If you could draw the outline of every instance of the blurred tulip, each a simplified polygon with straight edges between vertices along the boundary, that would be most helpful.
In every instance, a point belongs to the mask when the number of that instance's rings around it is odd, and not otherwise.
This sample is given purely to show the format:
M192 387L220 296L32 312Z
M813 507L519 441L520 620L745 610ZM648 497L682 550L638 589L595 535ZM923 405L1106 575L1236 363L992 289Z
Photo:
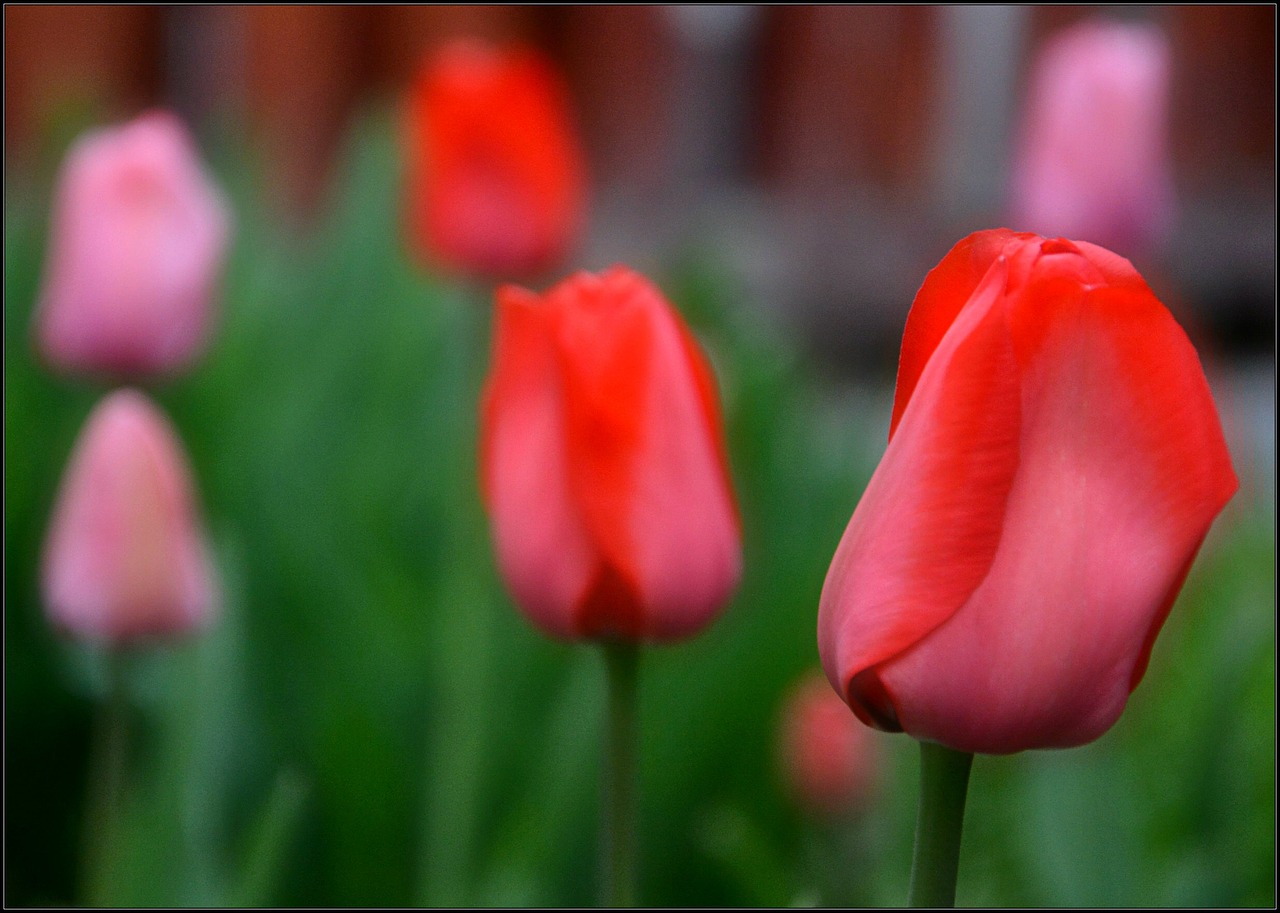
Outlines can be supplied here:
M618 265L599 275L578 273L541 296L514 286L500 287L494 355L483 406L481 471L500 568L516 601L536 625L559 637L669 640L692 635L712 621L741 574L740 531L729 475L714 377L693 336L656 287L641 276Z
M140 393L127 389L110 394L95 408L76 444L57 499L44 552L42 583L46 607L54 626L78 636L118 643L147 637L179 635L208 623L214 610L214 587L188 470L179 444L164 416Z
M1214 403L1194 348L1129 262L1095 245L998 230L977 233L960 242L924 280L905 328L889 445L838 547L821 596L817 639L827 677L864 722L967 752L1000 753L1083 744L1112 726L1144 672L1153 643L1211 523L1238 488Z
M65 371L116 376L167 374L190 366L207 342L216 283L229 237L229 214L220 193L203 171L187 132L174 115L155 110L124 126L93 131L79 139L67 154L59 176L50 227L50 241L37 324L38 346L49 364Z
M1042 233L1087 239L1100 245L1135 254L1160 241L1168 229L1174 207L1167 135L1167 114L1170 80L1170 52L1166 38L1153 25L1087 22L1056 35L1041 52L1032 71L1013 176L1013 221Z
M821 815L834 815L854 809L867 798L876 780L876 748L873 731L860 723L821 675L814 673L805 677L788 695L783 708L781 740L783 768L791 791L808 810Z
M500 50L472 41L456 41L428 59L414 87L409 106L407 132L408 226L411 242L419 256L471 275L506 277L527 276L556 266L566 255L583 222L586 182L580 146L572 121L566 89L551 64L531 49Z

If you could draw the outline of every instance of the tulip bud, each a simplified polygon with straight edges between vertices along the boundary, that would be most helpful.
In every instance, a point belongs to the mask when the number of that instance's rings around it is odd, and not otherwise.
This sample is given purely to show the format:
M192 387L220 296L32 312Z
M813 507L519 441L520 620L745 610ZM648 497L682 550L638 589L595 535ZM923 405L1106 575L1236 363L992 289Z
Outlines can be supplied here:
M57 499L43 557L43 596L53 625L81 637L121 643L152 636L174 636L205 625L214 613L214 588L189 474L180 446L165 417L142 394L128 389L112 393L95 408L76 444Z
M711 623L740 575L740 530L728 472L715 379L694 338L654 285L620 265L598 275L578 273L541 296L514 286L500 287L494 353L483 404L481 474L500 568L516 601L536 625L559 637L669 640L689 636Z
M229 216L221 195L202 170L191 141L178 119L165 111L146 113L125 126L94 131L80 138L69 151L59 174L50 227L50 242L37 321L37 343L48 364L65 371L114 376L140 376L169 373L189 366L206 344L215 285L227 245Z
M1216 409L1196 352L1176 322L1128 261L1091 244L1000 230L975 233L959 243L925 279L906 322L888 447L836 551L821 597L817 640L827 678L864 722L968 752L999 753L1078 745L1099 737L1116 721L1145 670L1150 650L1209 527L1238 487Z
M783 708L781 742L783 769L791 792L811 812L822 815L835 815L855 809L873 789L877 773L875 736L872 730L861 724L819 673L807 676L790 691Z
M472 41L456 41L426 61L410 100L407 129L408 228L412 245L422 260L435 260L452 269L479 276L513 277L538 273L561 262L580 230L585 202L584 158L571 118L567 92L553 66L531 49L501 50Z
M1086 21L1053 37L1040 53L1031 74L1013 180L1013 220L1045 234L1087 239L1103 246L1136 253L1161 240L1172 216L1172 183L1167 140L1167 114L1170 78L1170 53L1166 39L1154 26Z

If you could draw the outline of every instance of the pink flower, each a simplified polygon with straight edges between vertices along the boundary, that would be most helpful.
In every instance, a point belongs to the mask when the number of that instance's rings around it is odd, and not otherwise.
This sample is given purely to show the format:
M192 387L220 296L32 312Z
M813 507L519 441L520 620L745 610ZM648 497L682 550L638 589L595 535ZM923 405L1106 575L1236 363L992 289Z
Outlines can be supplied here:
M874 786L877 775L877 748L873 731L861 724L821 675L816 673L807 676L790 691L783 707L781 741L783 767L790 789L810 811L826 816L849 811L867 798Z
M59 175L50 227L50 240L36 330L39 350L50 365L72 373L138 377L170 373L187 367L206 345L216 284L229 234L227 208L220 194L203 171L185 129L174 115L158 111L144 114L125 126L94 131L80 138L69 151Z
M979 232L961 241L926 278L911 309L904 334L889 444L839 544L822 592L818 625L819 650L828 679L864 722L964 751L996 753L1078 745L1097 738L1115 722L1145 671L1150 650L1212 522L1238 488L1216 409L1194 348L1129 262L1095 245L999 230Z
M656 287L639 275L619 265L599 275L577 273L541 296L514 286L500 287L494 355L482 412L481 472L499 565L516 602L536 625L558 637L668 640L690 636L712 622L738 580L741 566L740 529L726 461L717 391L709 365L690 332Z
M126 389L111 394L96 407L76 444L56 502L44 554L42 581L45 605L53 625L78 636L118 643L150 636L178 635L207 624L214 610L214 588L188 470L178 442L165 418L142 393Z
M1170 78L1170 53L1166 39L1154 26L1088 21L1054 36L1040 53L1031 74L1013 180L1013 221L1045 235L1081 238L1106 247L1135 253L1160 240L1167 230L1172 214L1172 186L1167 137L1167 114Z

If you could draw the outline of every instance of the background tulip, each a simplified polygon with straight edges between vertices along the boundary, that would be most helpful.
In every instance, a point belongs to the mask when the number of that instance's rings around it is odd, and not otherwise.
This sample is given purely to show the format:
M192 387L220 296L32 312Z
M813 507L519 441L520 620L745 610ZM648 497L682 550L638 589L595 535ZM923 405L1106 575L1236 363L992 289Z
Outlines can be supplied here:
M511 285L499 289L496 340L483 410L481 471L500 568L515 599L535 624L557 637L669 640L691 635L710 623L739 579L740 531L727 468L714 376L692 335L652 283L622 266L597 275L578 273L541 296Z
M130 389L112 393L97 406L78 440L58 496L46 544L42 580L46 608L54 626L82 637L118 643L145 637L179 635L209 622L214 609L213 584L189 475L180 446L164 416L141 394Z
M565 256L582 223L585 193L583 158L572 121L566 89L550 64L530 48L502 50L471 41L456 41L426 61L410 101L408 131L408 218L411 240L420 255L466 273L484 276L515 276L532 274L553 266Z
M827 677L863 721L965 751L998 753L1088 743L1113 724L1145 670L1150 649L1210 524L1237 488L1215 407L1196 354L1183 332L1126 260L1093 245L1000 230L976 233L958 244L929 275L915 300L904 335L889 445L838 547L822 593L817 639Z
M1167 120L1170 79L1170 52L1166 38L1150 24L1093 21L1083 23L1053 36L1036 59L1026 99L1013 179L1013 220L1044 234L1083 238L1108 248L1135 253L1160 240L1168 229L1173 199Z
M876 778L876 749L873 732L858 723L840 697L834 693L820 674L815 673L807 676L793 687L784 704L781 723L781 748L783 767L790 790L807 809L821 816L835 816L852 809L867 798Z
M215 287L227 244L229 216L221 195L202 169L186 130L173 114L154 110L121 127L93 131L75 142L62 165L53 208L43 290L36 324L39 350L50 365L71 372L139 376L168 373L189 366L207 342Z

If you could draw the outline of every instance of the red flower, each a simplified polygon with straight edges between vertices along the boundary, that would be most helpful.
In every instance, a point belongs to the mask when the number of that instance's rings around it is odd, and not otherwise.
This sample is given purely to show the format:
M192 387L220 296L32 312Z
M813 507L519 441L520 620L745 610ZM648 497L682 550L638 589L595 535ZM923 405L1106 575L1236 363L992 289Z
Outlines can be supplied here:
M821 598L817 639L827 677L864 722L964 750L996 753L1083 744L1112 726L1146 668L1150 649L1211 523L1238 488L1213 401L1194 348L1128 261L1094 245L1001 230L976 233L958 244L925 279L905 329L888 447L837 549Z
M782 759L789 788L808 810L821 815L835 815L852 810L867 799L877 780L877 757L876 734L859 724L847 707L818 672L808 675L792 689L783 707L781 738Z
M572 122L566 90L550 64L529 48L505 51L461 40L442 49L427 62L412 92L408 129L408 221L412 243L422 257L473 275L526 276L554 266L566 255L582 223L585 195L583 158Z
M481 473L500 568L517 603L538 626L559 637L673 639L694 634L714 619L740 574L740 531L728 474L714 377L694 338L658 290L643 277L621 266L599 275L578 273L540 297L516 286L500 287L494 356L483 404Z

